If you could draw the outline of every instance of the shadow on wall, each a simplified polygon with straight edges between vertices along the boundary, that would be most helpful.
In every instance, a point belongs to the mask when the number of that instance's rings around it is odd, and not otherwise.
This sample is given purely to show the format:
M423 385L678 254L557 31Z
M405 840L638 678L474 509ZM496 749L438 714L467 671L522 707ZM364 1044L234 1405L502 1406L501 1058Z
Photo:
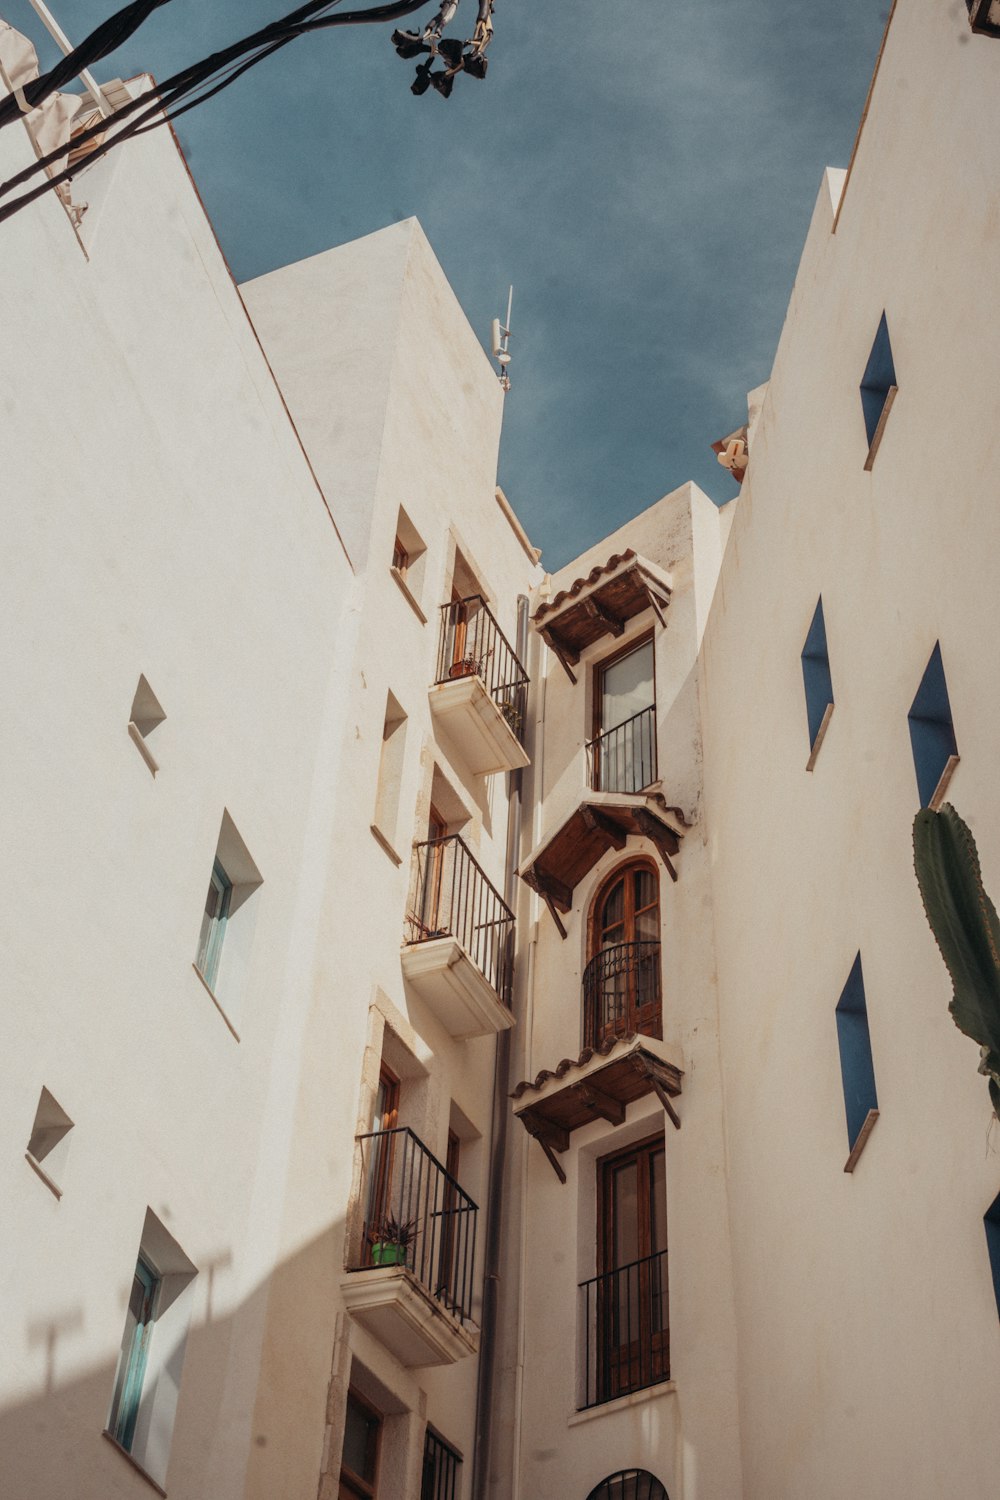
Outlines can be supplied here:
M198 1268L208 1284L201 1294L202 1320L189 1329L165 1487L172 1500L233 1500L247 1492L292 1498L296 1491L283 1485L282 1476L310 1470L310 1500L315 1495L322 1460L326 1391L336 1327L335 1287L343 1265L344 1225L340 1220L277 1269L236 1307L218 1316L232 1259L227 1250ZM84 1310L62 1286L53 1296L51 1313L26 1317L20 1336L25 1355L46 1351L42 1386L30 1396L0 1403L0 1494L15 1500L115 1500L155 1493L102 1432L107 1424L118 1354L84 1374L60 1380L59 1365L72 1357L74 1340L85 1328ZM107 1292L120 1306L124 1328L127 1275ZM283 1363L267 1340L272 1329L280 1329L287 1360ZM268 1387L260 1386L258 1372L261 1346L268 1357ZM245 1471L251 1455L256 1473L253 1488L247 1488ZM302 1429L311 1409L316 1412L315 1431ZM18 1337L9 1323L6 1337ZM324 1368L315 1379L319 1358Z

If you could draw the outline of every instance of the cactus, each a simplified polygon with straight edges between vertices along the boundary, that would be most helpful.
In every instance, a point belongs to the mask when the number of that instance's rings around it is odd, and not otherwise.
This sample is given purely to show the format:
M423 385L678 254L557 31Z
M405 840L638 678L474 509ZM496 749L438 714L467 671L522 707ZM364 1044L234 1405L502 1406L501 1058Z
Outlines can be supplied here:
M980 1072L989 1079L989 1090L994 1112L1000 1120L1000 919L983 885L976 843L970 829L949 803L936 812L923 808L915 816L913 832L915 870L927 918L952 980L954 992L949 1011L960 1030L981 1046Z

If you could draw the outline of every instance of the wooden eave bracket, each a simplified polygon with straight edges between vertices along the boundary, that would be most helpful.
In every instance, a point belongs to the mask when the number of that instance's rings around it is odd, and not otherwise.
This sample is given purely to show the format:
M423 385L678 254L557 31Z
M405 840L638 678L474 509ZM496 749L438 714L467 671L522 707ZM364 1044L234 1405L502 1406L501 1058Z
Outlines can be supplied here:
M554 877L541 874L532 866L524 873L523 878L530 888L542 898L563 940L567 939L567 932L559 914L557 906L567 913L572 909L572 892Z
M543 626L540 630L541 637L554 653L564 669L574 687L578 681L571 667L579 662L579 653L574 652L560 641L549 626Z
M595 597L591 596L582 600L582 607L583 613L602 624L613 637L618 638L624 633L625 623L611 612Z
M599 834L605 841L608 847L620 851L626 847L627 834L599 809L589 804L583 804L580 810L585 827L590 831Z
M671 1096L678 1096L681 1091L680 1075L676 1070L657 1061L644 1052L638 1052L632 1060L634 1069L649 1079L653 1090L666 1113L677 1130L681 1129L681 1121L673 1105Z
M634 808L633 819L638 832L649 839L657 850L672 881L676 884L678 877L671 856L677 853L679 846L678 838L669 828L645 808Z
M529 1134L538 1141L546 1157L560 1182L565 1185L567 1180L566 1173L555 1154L556 1150L565 1154L569 1147L569 1132L540 1117L534 1110L522 1111L520 1117Z

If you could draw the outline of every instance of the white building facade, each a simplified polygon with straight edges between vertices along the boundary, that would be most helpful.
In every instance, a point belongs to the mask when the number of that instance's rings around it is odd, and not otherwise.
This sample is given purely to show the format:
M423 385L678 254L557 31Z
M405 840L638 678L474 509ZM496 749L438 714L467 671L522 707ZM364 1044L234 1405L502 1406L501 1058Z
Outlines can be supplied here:
M496 483L503 391L418 225L412 220L235 288L170 133L135 141L73 180L82 217L47 199L3 225L0 265L5 496L4 827L3 1194L0 1492L25 1500L169 1495L174 1500L822 1500L993 1496L999 1457L1000 1162L975 1048L947 1015L950 985L919 902L909 834L915 810L948 796L975 830L988 889L1000 891L990 753L998 726L989 682L998 549L992 497L1000 367L987 304L998 254L994 150L1000 39L930 0L897 0L850 170L825 174L770 382L751 396L741 497L722 509L684 484L550 578ZM31 156L21 127L0 132L2 175Z

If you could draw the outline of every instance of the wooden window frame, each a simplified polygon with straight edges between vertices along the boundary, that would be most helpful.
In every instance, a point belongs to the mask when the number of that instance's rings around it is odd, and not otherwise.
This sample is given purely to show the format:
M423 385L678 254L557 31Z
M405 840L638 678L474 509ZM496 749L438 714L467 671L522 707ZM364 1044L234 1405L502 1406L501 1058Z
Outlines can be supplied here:
M347 1403L353 1402L375 1420L374 1433L374 1453L372 1467L374 1477L370 1480L358 1475L345 1464L342 1452L338 1495L342 1498L346 1487L347 1493L358 1500L376 1500L379 1484L384 1416L373 1404L365 1399L355 1388L351 1387L348 1392ZM345 1437L346 1433L346 1411L345 1407ZM369 1440L369 1450L371 1446L371 1434Z
M655 629L651 627L592 665L591 741L592 751L591 785L598 786L601 778L600 761L601 750L600 737L606 732L602 720L603 676L606 671L637 650L647 645L652 648L653 688L652 704L653 712L653 761L655 770L657 761L656 730L657 681L656 672Z
M663 1133L657 1133L607 1155L597 1160L597 1240L598 1274L601 1278L634 1265L639 1337L620 1344L605 1344L602 1366L608 1386L605 1401L658 1382L641 1379L643 1354L649 1366L659 1365L663 1371L660 1379L670 1379L669 1255L657 1284L660 1299L661 1328L653 1327L655 1303L651 1259L668 1250L669 1232L666 1199L663 1204L665 1243L657 1249L653 1249L653 1161L662 1153L664 1165L664 1191L666 1176L666 1142ZM634 1163L643 1188L637 1192L639 1254L623 1268L617 1265L613 1203L614 1174L624 1166ZM618 1327L620 1287L604 1288L605 1306L598 1308L599 1339L608 1339L608 1330ZM631 1280L627 1293L630 1318L631 1314ZM644 1337L649 1343L643 1348Z
M634 943L640 941L635 935L636 916L652 909L648 907L636 911L634 904L634 885L628 878L634 871L645 870L653 876L656 893L657 933L656 942L661 943L660 933L662 910L659 871L654 861L647 855L638 855L615 866L600 884L591 902L587 927L587 963L602 953L604 931L601 920L602 910L613 888L621 881L625 880L625 898L623 903L622 944ZM627 989L629 997L627 1014L636 1016L636 1031L662 1040L662 958L659 952L656 959L657 971L657 988L656 1013L647 1024L651 1024L653 1030L643 1030L639 1022L640 1009L635 1003L636 982L632 976L628 976ZM599 1034L593 1040L598 1044L605 1038ZM627 1023L621 1035L628 1034L630 1029ZM586 1044L592 1045L591 1039L585 1038Z
M113 1407L108 1420L108 1432L117 1444L129 1454L132 1450L148 1360L149 1346L156 1320L162 1278L144 1255L140 1254L137 1260L133 1278L143 1286L144 1304L148 1303L148 1316L145 1321L136 1323L128 1351L122 1348L115 1377Z
M410 555L397 533L394 539L392 562L391 566L400 577L405 579L409 565Z

